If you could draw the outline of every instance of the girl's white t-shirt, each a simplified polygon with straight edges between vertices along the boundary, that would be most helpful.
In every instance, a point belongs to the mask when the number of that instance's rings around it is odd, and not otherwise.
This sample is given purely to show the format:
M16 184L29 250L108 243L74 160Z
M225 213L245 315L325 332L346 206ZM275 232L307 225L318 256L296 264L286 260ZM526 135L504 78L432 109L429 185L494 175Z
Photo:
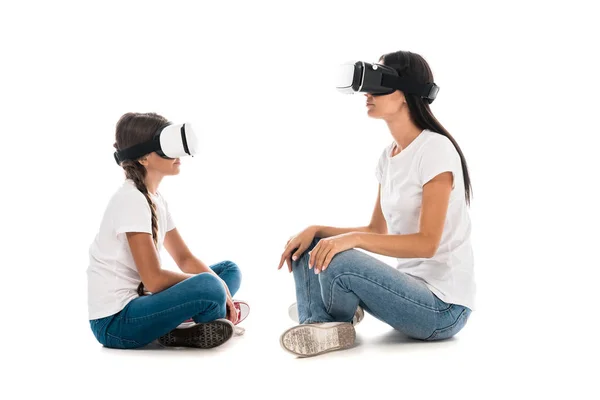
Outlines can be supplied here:
M447 137L429 130L423 130L408 146L395 156L391 158L394 142L387 146L380 157L376 170L376 176L380 184L381 208L387 224L389 234L413 234L419 232L419 226L423 186L437 175L448 171L453 173L453 185L440 245L432 258L397 258L397 269L423 281L435 295L445 302L462 305L474 310L475 304L474 260L470 237L471 223L465 198L463 175L460 157L455 147Z
M114 193L109 202L102 219L99 231L89 248L89 264L87 269L88 289L88 311L90 320L106 317L119 312L133 299L138 297L137 288L141 280L128 243L126 232L145 232L152 235L151 210L146 198L136 187L132 180L126 179L120 188ZM155 195L149 194L156 207L158 222L158 250L159 256L163 245L166 232L174 229L175 225L168 209L168 204L159 192Z

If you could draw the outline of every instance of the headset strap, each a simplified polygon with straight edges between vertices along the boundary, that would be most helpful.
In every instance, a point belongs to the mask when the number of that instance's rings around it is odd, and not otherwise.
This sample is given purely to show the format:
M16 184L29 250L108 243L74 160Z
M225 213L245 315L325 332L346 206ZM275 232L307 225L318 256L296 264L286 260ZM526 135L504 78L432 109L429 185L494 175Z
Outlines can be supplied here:
M122 150L116 151L114 154L115 161L120 165L121 162L127 160L134 160L147 154L160 150L160 144L158 138L160 137L156 136L149 141L138 144L127 148Z
M383 74L381 82L382 86L403 91L408 93L417 95L430 100L434 100L440 88L435 83L425 84L418 83L409 78L389 75L387 74Z

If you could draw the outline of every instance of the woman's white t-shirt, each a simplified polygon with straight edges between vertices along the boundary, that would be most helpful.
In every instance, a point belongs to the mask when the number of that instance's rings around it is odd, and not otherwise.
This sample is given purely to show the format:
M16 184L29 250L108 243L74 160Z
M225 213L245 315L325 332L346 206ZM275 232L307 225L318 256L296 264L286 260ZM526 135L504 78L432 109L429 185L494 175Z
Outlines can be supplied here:
M126 179L122 185L112 196L103 216L99 231L89 248L89 263L87 271L88 285L88 311L90 320L109 316L119 312L133 299L138 297L137 288L141 280L134 261L126 236L126 232L145 232L152 235L151 210L146 198L136 187L132 180ZM166 232L176 228L169 212L167 203L160 193L149 195L156 206L158 222L158 250L159 256L163 245Z
M452 142L446 136L424 129L408 146L392 158L391 153L394 147L394 142L387 146L381 156L376 169L376 176L381 186L381 208L387 224L389 234L418 234L423 186L437 175L448 171L453 173L453 184L445 224L440 244L433 258L397 258L397 268L403 272L422 280L436 296L448 303L458 304L474 309L475 303L474 261L470 238L471 223L465 198L463 175L460 157Z

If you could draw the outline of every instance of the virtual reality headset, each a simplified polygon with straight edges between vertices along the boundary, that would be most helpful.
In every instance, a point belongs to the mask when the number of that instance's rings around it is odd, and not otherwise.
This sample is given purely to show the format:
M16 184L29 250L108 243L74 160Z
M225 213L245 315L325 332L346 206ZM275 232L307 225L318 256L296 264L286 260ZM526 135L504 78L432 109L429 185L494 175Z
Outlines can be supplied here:
M413 94L425 99L430 103L436 98L439 88L435 83L423 84L406 77L400 77L398 73L394 68L381 64L373 64L361 61L341 64L338 69L336 87L341 93L352 94L359 92L368 93L376 96L390 94L399 89L404 93Z
M163 158L172 159L188 155L192 156L197 153L198 141L196 136L189 123L181 124L169 124L160 128L153 136L151 140L123 149L119 150L114 153L114 157L117 164L127 160L135 160L149 153L155 152Z

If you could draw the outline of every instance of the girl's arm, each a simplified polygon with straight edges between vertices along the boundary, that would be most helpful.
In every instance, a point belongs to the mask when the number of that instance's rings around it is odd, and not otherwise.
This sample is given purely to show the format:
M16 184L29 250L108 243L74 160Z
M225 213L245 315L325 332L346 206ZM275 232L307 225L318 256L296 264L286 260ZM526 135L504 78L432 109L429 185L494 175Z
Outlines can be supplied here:
M197 274L207 272L215 274L213 270L203 262L192 254L179 233L176 227L166 233L164 243L165 247L182 272L189 274Z
M219 279L224 285L227 295L227 301L228 319L235 324L237 320L237 314L231 294L227 285L212 269L192 254L179 233L176 228L174 228L166 233L164 243L165 247L178 266L184 273L189 274L211 273Z
M153 293L157 293L170 287L186 279L193 275L164 270L161 268L156 248L152 239L152 235L144 232L127 232L126 234L132 254L139 274L146 289Z

